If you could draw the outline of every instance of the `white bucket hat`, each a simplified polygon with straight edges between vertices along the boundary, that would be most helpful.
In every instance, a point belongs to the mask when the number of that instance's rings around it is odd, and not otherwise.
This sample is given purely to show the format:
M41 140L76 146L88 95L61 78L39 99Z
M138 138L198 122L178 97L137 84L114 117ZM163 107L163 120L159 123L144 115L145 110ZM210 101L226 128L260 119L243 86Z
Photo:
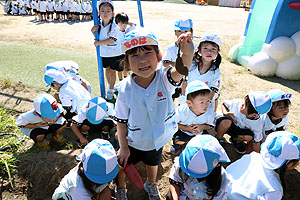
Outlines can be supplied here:
M264 167L265 167L272 170L280 168L286 161L294 159L300 160L300 138L297 136L293 134L286 131L278 131L272 133L268 135L265 141L261 146L261 152Z
M191 93L202 90L207 90L211 91L211 89L203 82L198 80L194 80L196 81L191 81L193 82L189 83L186 89L186 96Z
M217 165L220 162L231 162L227 155L225 151L216 138L210 135L197 135L190 140L184 150L181 154L179 158L179 162L180 166L184 173L188 175L196 178L200 178L208 176L211 172Z
M268 94L268 93L261 91L250 91L248 96L249 96L250 101L254 108L259 114L263 114L267 113L271 109L272 103L271 97Z
M200 40L200 43L208 41L208 42L212 42L218 45L219 47L219 49L222 45L220 38L218 35L210 32L209 32L205 34L204 35Z
M95 183L100 184L108 183L115 178L118 173L119 169L116 153L112 145L108 141L101 139L95 139L88 143L85 147L82 152L76 159L83 163L83 170L88 179Z
M47 64L44 69L44 75L47 70L54 69L64 72L68 72L77 74L79 71L79 65L75 62L71 60L64 60L62 61L58 61L50 63Z
M62 108L61 107L53 96L49 94L39 94L34 100L33 105L34 103L34 108L37 113L44 118L48 119L52 119L58 117L61 112Z

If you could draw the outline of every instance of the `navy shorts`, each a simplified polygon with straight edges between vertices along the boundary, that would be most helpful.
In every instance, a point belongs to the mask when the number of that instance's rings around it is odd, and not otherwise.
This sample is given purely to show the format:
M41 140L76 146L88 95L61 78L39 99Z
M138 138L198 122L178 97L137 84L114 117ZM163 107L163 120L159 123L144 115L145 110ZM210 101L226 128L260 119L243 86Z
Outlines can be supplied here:
M37 136L40 135L45 135L45 136L49 134L54 133L60 128L64 125L58 124L53 124L51 125L50 125L48 129L38 128L34 128L30 133L30 138L34 140L34 142L37 142L36 139Z
M160 164L162 159L162 148L160 148L157 152L156 149L148 151L139 150L134 148L130 146L128 146L130 151L130 155L127 162L129 165L130 163L135 164L141 161L147 165L152 166L156 166Z
M225 120L229 120L231 121L231 125L229 129L227 130L227 134L228 134L233 137L238 137L236 136L243 135L241 136L245 135L252 136L253 138L254 134L250 129L246 128L241 128L236 125L235 124L232 119L232 118L225 116L223 117L221 117L216 120L216 127L215 125L216 132L218 127L221 122L221 121Z
M193 135L191 136L182 131L183 130L178 129L178 130L174 135L172 139L173 140L173 144L175 144L179 141L185 142L186 143L190 141L195 135Z
M103 67L105 68L109 67L113 70L119 71L123 71L125 67L121 66L121 62L123 61L125 55L119 55L121 56L109 57L102 57L103 63Z

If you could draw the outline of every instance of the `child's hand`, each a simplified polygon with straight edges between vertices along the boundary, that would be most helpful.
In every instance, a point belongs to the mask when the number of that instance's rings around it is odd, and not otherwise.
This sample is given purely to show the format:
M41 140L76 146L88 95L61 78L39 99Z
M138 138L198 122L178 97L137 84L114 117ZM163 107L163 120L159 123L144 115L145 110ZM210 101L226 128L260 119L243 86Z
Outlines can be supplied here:
M95 39L94 44L95 47L99 46L99 41Z
M196 125L191 125L193 129L193 132L192 133L196 135L201 132L203 131L203 129L201 125L202 124L194 124Z
M183 54L190 55L192 55L193 57L194 51L194 45L192 40L192 36L191 32L186 32L188 33L184 33L180 35L177 41L177 42L180 46L180 48Z
M88 140L84 137L80 138L80 141L81 145L87 145L88 144Z
M41 122L37 124L37 127L44 127L48 126L48 123L45 123Z
M99 25L94 25L91 30L92 34L93 33L99 29Z
M233 121L235 124L237 121L236 119L235 121L234 114L233 112L227 112L222 114L225 116L230 117Z
M121 148L120 148L117 154L118 158L119 164L124 167L127 165L128 158L130 155L130 151L128 147L123 147Z

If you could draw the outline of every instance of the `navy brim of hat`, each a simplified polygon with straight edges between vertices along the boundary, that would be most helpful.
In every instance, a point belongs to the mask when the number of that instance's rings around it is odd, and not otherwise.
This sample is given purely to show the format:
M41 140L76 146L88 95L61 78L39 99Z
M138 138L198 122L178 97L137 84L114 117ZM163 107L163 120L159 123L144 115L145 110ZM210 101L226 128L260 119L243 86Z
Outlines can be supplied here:
M113 180L117 175L119 171L119 168L118 163L113 170L109 173L105 175L100 176L98 175L91 174L84 170L84 173L88 179L95 183L100 184L108 183L109 182Z
M58 109L54 112L50 114L45 115L45 114L42 115L39 113L43 118L48 119L52 119L58 117L60 115L61 111L60 107L58 107Z
M202 178L207 176L211 173L213 169L207 171L207 173L202 174L198 174L194 173L188 169L188 164L187 160L185 160L183 155L182 152L179 158L179 164L184 173L195 178Z

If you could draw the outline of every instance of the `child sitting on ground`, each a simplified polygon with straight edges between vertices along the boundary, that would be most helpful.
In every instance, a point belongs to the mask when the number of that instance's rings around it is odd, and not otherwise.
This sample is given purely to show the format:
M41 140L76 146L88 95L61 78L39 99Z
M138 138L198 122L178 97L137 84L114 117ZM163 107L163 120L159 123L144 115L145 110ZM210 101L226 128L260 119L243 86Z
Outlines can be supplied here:
M300 159L300 138L293 134L285 131L271 132L264 143L261 146L261 152L259 153L253 152L250 154L245 155L240 159L229 165L226 169L232 183L228 189L228 194L227 199L230 200L255 199L266 200L281 200L286 192L286 188L285 173L296 168Z
M125 35L125 40L123 46L125 53L124 63L133 73L131 76L123 80L119 90L119 94L116 102L115 119L117 122L117 131L120 148L118 152L119 163L124 166L130 163L136 164L140 161L144 162L146 166L147 179L144 185L144 189L148 194L150 200L161 199L157 186L156 179L158 170L158 166L161 161L163 145L169 141L177 130L177 125L175 117L175 106L172 100L170 93L182 78L183 76L173 67L166 68L162 70L158 65L162 58L161 54L158 47L158 40L152 32L144 28L140 28L132 31ZM190 66L194 49L190 33L181 35L179 41L181 46L183 63L187 66ZM118 175L116 198L121 200L127 199L125 187L125 174L121 168Z
M76 115L80 110L84 104L85 104L91 99L91 95L82 85L75 81L71 79L68 79L66 75L62 72L55 69L50 69L45 72L44 77L45 82L47 83L47 87L50 86L59 93L59 101L60 99L62 105L66 111L66 113L64 113L64 117L67 119L68 123L71 123L72 117Z
M263 115L264 123L264 137L265 137L272 132L277 131L281 131L285 130L288 121L289 107L291 103L290 98L291 100L292 94L286 93L278 89L274 89L267 92L270 96L272 101L272 106L270 111L265 115Z
M119 168L115 151L112 145L108 141L100 139L93 139L83 150L83 151L77 158L80 162L77 166L70 170L68 174L64 176L60 183L59 187L55 190L52 196L52 200L70 200L68 199L77 200L112 200L111 193L109 187L109 183L115 178L118 173Z
M171 152L177 153L180 149L180 146L183 145L196 135L201 134L214 127L214 121L215 113L212 106L210 106L210 101L211 103L210 97L211 91L209 87L204 83L200 81L196 80L188 84L186 91L187 99L185 104L181 104L177 109L178 130L173 137L173 144L171 147Z
M226 200L227 189L230 183L226 170L222 167L221 162L230 162L230 161L224 149L214 137L210 135L197 135L189 141L186 147L180 155L181 156L175 158L174 163L169 174L170 190L167 199L177 200L190 199L188 200L209 199Z
M15 124L20 127L20 131L34 140L42 150L50 150L50 146L49 142L46 138L47 134L52 134L53 138L56 142L60 144L64 144L65 140L62 133L65 129L67 125L62 115L63 110L60 104L58 104L54 97L48 94L40 94L35 98L33 103L34 105L34 109L25 113L21 114L16 120Z
M265 92L258 91L252 92L245 96L244 100L240 99L227 100L223 101L222 108L223 117L217 118L216 125L217 137L221 143L225 141L223 137L225 133L229 134L231 137L230 139L235 148L236 151L241 154L245 153L246 151L245 145L243 141L246 141L249 145L253 139L253 150L259 153L260 147L260 143L263 138L263 129L264 121L260 115L267 113L271 108L272 103L270 96Z
M82 108L77 115L72 118L71 128L72 132L76 135L82 145L86 145L88 142L87 138L88 134L87 134L91 127L95 129L99 129L102 133L102 138L108 140L109 140L109 132L114 126L114 122L110 119L105 119L106 115L108 118L108 115L112 115L113 111L113 106L115 106L111 103L106 102L103 98L99 97L95 97L88 102L87 105L83 106Z

